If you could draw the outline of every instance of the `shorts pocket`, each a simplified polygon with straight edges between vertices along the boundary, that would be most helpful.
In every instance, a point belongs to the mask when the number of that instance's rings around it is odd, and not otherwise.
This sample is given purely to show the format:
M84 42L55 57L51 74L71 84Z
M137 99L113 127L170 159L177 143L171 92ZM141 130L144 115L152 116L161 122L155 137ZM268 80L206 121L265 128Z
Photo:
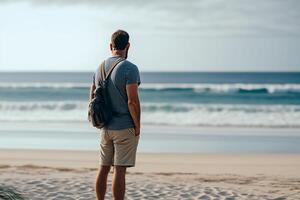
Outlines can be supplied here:
M101 144L105 144L108 143L109 138L107 137L109 137L107 131L103 131L100 135L100 140Z

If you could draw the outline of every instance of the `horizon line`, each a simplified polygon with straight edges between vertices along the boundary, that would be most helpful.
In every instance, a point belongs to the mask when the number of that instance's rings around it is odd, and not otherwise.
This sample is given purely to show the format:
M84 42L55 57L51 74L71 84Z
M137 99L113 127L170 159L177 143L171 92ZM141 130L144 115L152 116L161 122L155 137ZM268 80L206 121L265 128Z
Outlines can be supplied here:
M140 73L300 73L300 69L299 71L286 71L282 70L274 71L238 71L234 70L230 71L198 71L194 70L196 71L140 71ZM51 71L45 70L41 71L37 70L15 71L1 71L0 69L0 73L93 73L94 71L83 71L78 70L74 71L54 71L56 70Z

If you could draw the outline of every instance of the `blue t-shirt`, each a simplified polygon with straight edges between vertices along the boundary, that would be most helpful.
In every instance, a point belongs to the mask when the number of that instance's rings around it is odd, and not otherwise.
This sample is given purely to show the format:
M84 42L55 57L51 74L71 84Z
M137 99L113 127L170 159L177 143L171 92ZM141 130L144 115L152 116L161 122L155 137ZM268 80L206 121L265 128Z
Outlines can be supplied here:
M126 89L126 85L135 83L140 84L140 78L139 71L137 66L127 60L124 60L117 65L112 72L108 80L108 94L109 94L113 112L113 118L105 128L112 130L117 130L129 128L133 128L134 124L128 108L128 103L127 105L128 99ZM114 56L105 60L105 72L108 73L108 71L111 66L116 60L120 58L119 56ZM99 66L93 77L93 83L97 88L99 85L99 81L101 80L101 76Z

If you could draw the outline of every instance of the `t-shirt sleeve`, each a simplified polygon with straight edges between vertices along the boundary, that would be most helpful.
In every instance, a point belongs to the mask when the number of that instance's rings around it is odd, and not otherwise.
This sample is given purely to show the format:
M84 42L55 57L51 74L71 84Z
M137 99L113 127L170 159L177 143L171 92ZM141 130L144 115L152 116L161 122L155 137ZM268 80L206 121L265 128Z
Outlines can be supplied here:
M133 84L137 83L139 86L141 82L140 79L140 74L138 69L137 66L133 65L133 66L128 67L126 74L126 84Z

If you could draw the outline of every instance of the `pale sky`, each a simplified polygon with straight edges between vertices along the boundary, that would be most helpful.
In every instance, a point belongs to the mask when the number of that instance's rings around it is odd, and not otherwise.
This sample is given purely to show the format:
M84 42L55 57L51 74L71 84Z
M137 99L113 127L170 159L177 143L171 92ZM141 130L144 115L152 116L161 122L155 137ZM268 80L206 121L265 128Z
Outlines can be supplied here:
M129 60L137 64L141 71L300 71L300 1L296 0L185 0L154 0L150 1L142 0L118 1L101 0L1 0L0 5L0 71L94 71L100 62L110 54L108 47L111 33L118 29L123 29L129 32L131 39L131 48L129 54Z

